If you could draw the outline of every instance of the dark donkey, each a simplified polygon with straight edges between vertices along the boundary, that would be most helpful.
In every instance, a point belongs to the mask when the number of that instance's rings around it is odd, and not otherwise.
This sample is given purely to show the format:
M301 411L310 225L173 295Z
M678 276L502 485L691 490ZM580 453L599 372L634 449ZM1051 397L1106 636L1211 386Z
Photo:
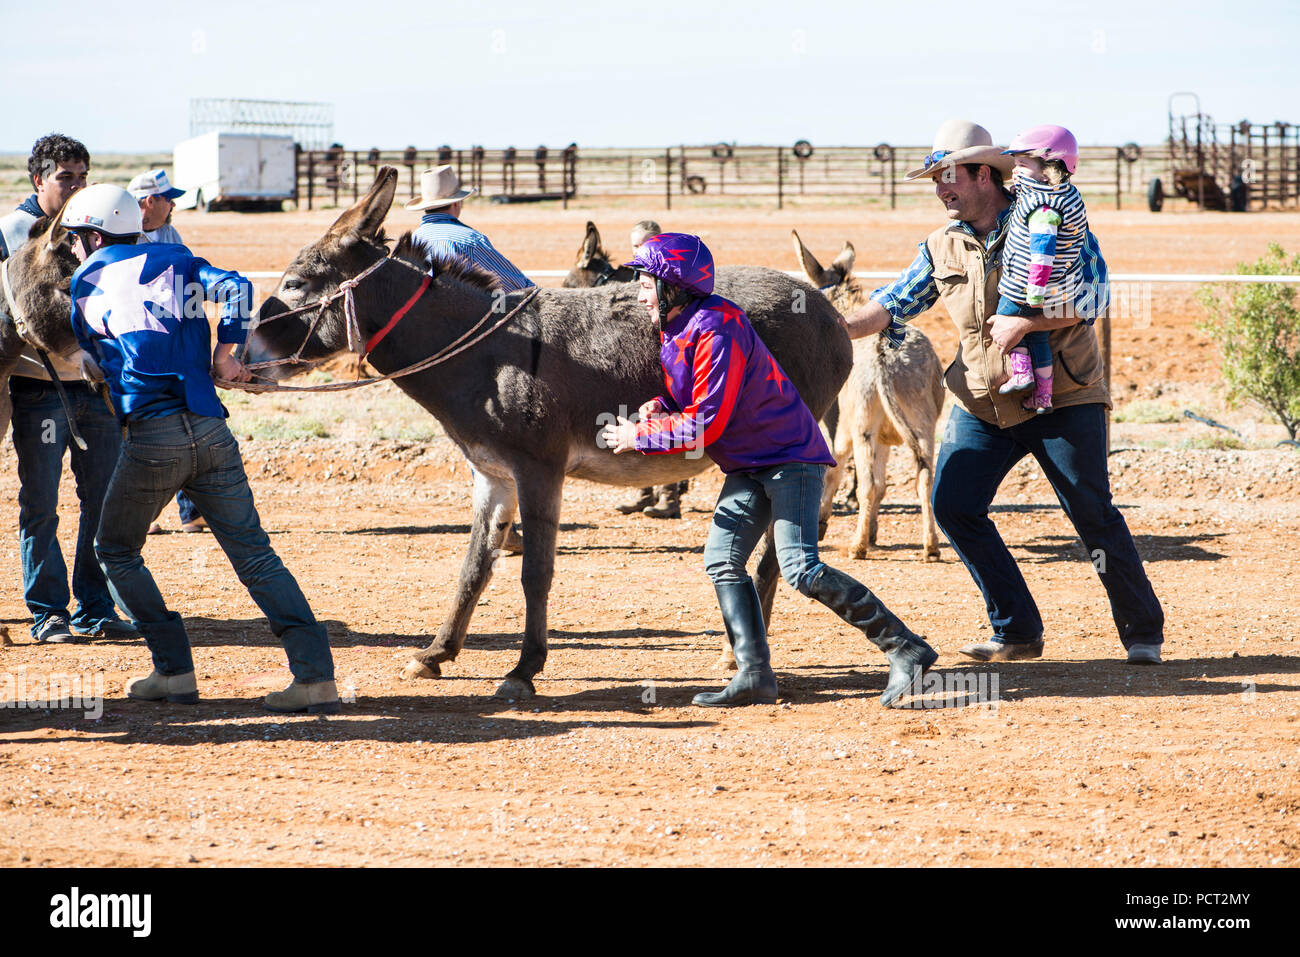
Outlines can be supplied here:
M535 694L532 680L543 668L547 653L547 605L553 574L562 487L566 474L615 486L660 484L697 474L713 464L706 456L616 456L596 444L597 433L623 405L634 409L663 387L656 344L634 287L618 284L590 290L541 290L496 332L438 366L395 379L398 386L434 416L475 467L472 531L453 606L431 644L404 668L403 677L438 677L440 663L454 659L462 648L474 608L491 575L493 557L519 508L525 527L522 582L527 605L521 658L496 694L521 699ZM301 362L270 367L268 374L281 380L347 348L346 318L336 299L311 329L316 309L277 319L279 313L317 302L388 255L380 227L392 204L398 172L385 167L365 199L343 214L321 239L300 251L263 307L249 341L245 360L253 364L289 357L301 347ZM814 413L820 415L834 399L852 364L851 347L831 305L809 287L771 269L733 269L719 274L718 293L751 304L754 324ZM396 372L445 348L490 313L492 322L514 310L532 292L501 294L487 275L464 263L438 262L432 286L374 350L369 361L380 373ZM376 332L417 290L428 268L405 234L386 263L355 287L356 314L362 340ZM760 560L759 577L769 603L777 578L775 555Z

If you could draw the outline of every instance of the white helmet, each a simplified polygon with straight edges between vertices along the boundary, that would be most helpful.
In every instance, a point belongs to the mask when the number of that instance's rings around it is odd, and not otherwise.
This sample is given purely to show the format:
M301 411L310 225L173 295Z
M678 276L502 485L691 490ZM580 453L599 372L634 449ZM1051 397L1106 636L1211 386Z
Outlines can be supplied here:
M115 238L124 238L139 234L142 230L142 215L137 201L123 188L108 184L96 184L77 191L65 205L60 222L63 227L73 230L88 228Z

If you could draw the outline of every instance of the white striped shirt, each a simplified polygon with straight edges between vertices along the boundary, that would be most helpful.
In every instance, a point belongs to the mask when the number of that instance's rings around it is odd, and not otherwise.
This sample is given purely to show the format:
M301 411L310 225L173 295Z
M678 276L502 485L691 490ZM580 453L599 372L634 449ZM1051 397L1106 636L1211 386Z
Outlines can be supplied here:
M501 287L508 293L535 285L519 269L496 250L486 236L445 213L432 211L423 217L420 225L412 235L412 240L431 262L434 256L448 261L462 257L496 277Z
M999 294L1023 305L1041 295L1043 301L1031 303L1046 309L1071 300L1082 278L1081 254L1088 229L1086 208L1078 189L1068 182L1054 186L1031 179L1019 168L1014 175L1015 201L1003 254ZM1054 234L1039 224L1036 228L1030 221L1031 217L1045 208L1059 215L1061 221ZM1044 282L1036 281L1031 284L1031 266L1045 267L1050 265L1050 277ZM1041 267L1033 272L1045 273L1047 269Z

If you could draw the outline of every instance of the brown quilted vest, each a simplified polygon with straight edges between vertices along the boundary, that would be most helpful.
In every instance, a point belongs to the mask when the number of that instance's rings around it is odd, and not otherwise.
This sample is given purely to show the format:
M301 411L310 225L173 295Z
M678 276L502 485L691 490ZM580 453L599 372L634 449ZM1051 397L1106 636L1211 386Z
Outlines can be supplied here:
M960 406L984 421L1003 429L1024 422L1036 414L1021 407L1025 392L1000 395L998 389L1009 377L1009 363L990 337L991 324L997 310L1001 251L1008 231L1004 229L987 252L980 240L953 222L932 232L925 242L934 266L933 279L961 337L957 355L944 373L944 384ZM1080 322L1066 328L1051 331L1050 339L1054 360L1053 406L1057 408L1098 402L1112 407L1101 355L1093 326Z

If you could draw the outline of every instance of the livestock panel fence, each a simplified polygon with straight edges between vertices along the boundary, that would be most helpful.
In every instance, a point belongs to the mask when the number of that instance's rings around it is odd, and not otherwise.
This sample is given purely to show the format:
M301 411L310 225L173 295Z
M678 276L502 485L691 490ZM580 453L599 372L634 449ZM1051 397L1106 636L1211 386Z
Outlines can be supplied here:
M324 150L302 150L298 157L297 200L302 208L349 205L369 188L382 165L395 166L401 173L399 199L417 196L421 171L437 165L451 164L464 184L476 187L482 196L496 202L558 201L566 206L573 198L663 197L665 206L709 200L743 199L783 206L788 202L873 202L895 208L899 203L931 194L934 187L928 179L910 183L902 180L907 171L922 166L929 146L816 146L802 140L790 146L686 145L664 148L580 149L573 144L563 148L537 147L529 150L450 147L352 150L337 146ZM1138 205L1149 180L1170 166L1169 145L1141 146L1132 143L1117 147L1082 147L1075 183L1091 202L1111 200L1117 207Z

